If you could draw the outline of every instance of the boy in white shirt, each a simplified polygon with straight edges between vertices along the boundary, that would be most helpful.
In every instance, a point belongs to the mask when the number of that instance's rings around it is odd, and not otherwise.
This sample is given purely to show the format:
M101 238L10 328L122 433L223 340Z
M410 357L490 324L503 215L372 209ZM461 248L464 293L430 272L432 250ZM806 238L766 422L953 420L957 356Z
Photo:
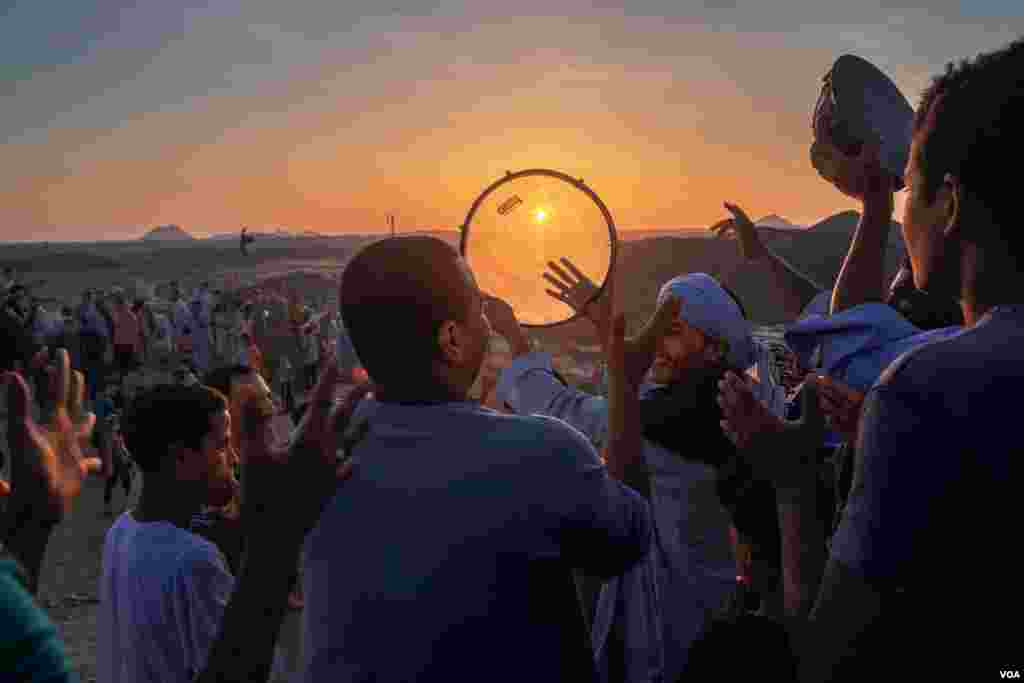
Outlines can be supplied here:
M222 615L235 582L217 546L189 531L191 517L202 505L223 506L234 496L237 486L232 469L237 457L230 445L231 421L226 398L217 391L204 386L167 386L156 387L138 398L121 421L125 444L143 473L143 488L137 507L122 514L107 533L103 554L97 651L98 679L108 683L187 682L203 668L210 648L218 634Z

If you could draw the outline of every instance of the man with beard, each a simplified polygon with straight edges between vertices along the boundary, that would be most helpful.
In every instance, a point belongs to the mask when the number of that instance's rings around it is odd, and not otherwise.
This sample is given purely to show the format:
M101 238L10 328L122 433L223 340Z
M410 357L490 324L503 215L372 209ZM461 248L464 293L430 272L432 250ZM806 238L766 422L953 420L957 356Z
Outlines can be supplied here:
M651 529L646 502L610 474L622 472L613 456L606 467L587 439L560 421L538 416L500 415L467 399L487 352L491 329L474 275L453 247L433 237L411 236L382 240L362 249L347 266L340 285L341 312L355 350L376 384L373 398L364 399L356 411L347 446L358 472L346 486L346 495L334 498L306 542L304 632L305 681L421 680L554 681L594 680L593 660L570 574L574 567L605 578L622 573L648 553ZM528 656L510 656L511 648Z
M685 669L688 649L714 611L722 607L735 588L735 563L728 535L730 516L719 501L718 469L732 460L736 451L721 432L716 383L726 369L744 372L768 352L756 345L739 301L708 274L694 273L673 278L662 287L657 303L662 306L672 295L682 300L682 310L669 331L660 340L651 373L653 381L642 387L643 459L651 475L634 485L650 493L656 530L651 555L634 569L604 586L595 611L593 637L603 672L610 680L647 681L653 672L661 672L666 680L675 680ZM498 399L520 414L540 413L565 420L599 445L607 440L608 400L570 388L555 377L549 353L532 353L509 305L496 301L489 313L498 332L508 340L515 358L502 373L496 390ZM603 337L610 322L601 318L596 287L565 258L561 266L550 262L550 294L589 318ZM760 385L767 396L777 396L767 376ZM647 366L633 369L642 375Z

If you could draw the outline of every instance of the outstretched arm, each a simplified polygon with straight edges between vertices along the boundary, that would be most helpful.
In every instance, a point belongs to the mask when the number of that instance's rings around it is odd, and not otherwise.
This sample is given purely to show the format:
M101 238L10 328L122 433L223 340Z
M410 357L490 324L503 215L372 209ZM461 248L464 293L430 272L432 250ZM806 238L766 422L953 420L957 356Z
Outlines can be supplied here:
M865 142L860 152L854 156L847 155L831 141L830 113L825 112L815 127L815 147L821 151L813 160L821 176L845 195L862 203L861 218L836 282L830 311L834 314L860 304L872 301L883 302L886 289L885 276L885 253L892 222L894 203L893 194L897 181L880 163L880 139ZM829 164L818 163L821 158L831 159Z
M733 214L733 218L721 221L710 227L720 238L731 231L736 233L741 254L748 263L759 263L764 265L775 281L782 294L782 304L788 317L792 319L798 318L805 307L823 288L817 284L767 247L761 239L753 222L741 208L729 203L725 203L726 209Z
M830 313L837 313L863 303L884 301L886 288L885 275L885 255L892 223L893 195L888 190L865 195L862 214L834 288Z
M358 399L350 397L345 405L331 411L332 399L341 374L336 362L331 358L316 388L306 417L299 428L299 433L286 451L275 451L271 445L273 441L270 418L251 397L246 403L242 431L244 456L242 516L246 521L246 553L237 583L225 609L218 638L211 648L204 671L195 680L203 683L267 680L272 664L274 647L284 616L296 556L306 535L316 523L324 507L337 491L339 485L352 474L352 464L341 464L337 457L343 431ZM306 492L300 502L280 495L281 490L300 490Z

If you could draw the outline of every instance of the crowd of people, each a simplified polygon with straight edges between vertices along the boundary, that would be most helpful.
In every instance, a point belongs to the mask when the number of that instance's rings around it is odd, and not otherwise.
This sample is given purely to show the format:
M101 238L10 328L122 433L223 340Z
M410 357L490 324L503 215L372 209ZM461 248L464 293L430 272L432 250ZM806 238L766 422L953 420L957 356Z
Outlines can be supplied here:
M840 171L827 180L862 204L861 219L833 289L817 286L767 248L740 206L714 230L735 234L744 258L772 272L792 319L785 338L806 373L795 399L771 378L767 349L754 341L741 298L710 275L688 272L663 283L646 327L627 339L613 271L603 293L566 256L537 282L593 323L608 365L608 396L590 395L567 384L528 340L510 305L481 290L458 251L431 236L391 237L366 246L346 265L338 292L344 330L323 357L318 381L289 439L275 439L273 393L253 339L262 316L238 335L246 361L199 365L197 382L152 386L126 402L119 428L124 449L143 476L139 502L115 520L104 542L97 640L100 681L265 681L276 664L279 627L298 582L304 595L301 681L489 680L698 681L758 676L805 682L907 676L922 672L975 681L1020 669L1022 651L1011 618L1024 604L1012 567L1016 481L1015 390L1024 383L1024 249L1013 197L1014 176L1000 162L1024 153L1024 40L949 67L923 94L913 124L902 229L909 260L887 287L884 259L897 185L869 140L853 156L834 148ZM85 477L103 466L87 447L96 417L86 409L86 394L95 390L97 341L75 366L65 349L40 349L4 324L10 475L2 538L12 560L0 564L0 617L4 634L0 670L30 681L67 681L70 669L54 628L32 600L49 533L67 516ZM138 335L128 302L115 302L111 333L102 313L82 321L125 362ZM513 360L477 401L469 399L494 333L506 338ZM370 380L337 402L336 387L358 362ZM829 125L815 126L816 145L829 145ZM309 377L305 356L291 371ZM1009 548L1009 577L999 562ZM298 341L303 317L293 309Z

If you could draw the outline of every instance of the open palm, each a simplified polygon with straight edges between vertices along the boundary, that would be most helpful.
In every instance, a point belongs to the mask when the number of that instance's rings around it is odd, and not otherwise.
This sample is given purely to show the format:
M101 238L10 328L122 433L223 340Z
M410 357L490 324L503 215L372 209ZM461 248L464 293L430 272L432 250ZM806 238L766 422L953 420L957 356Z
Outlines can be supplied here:
M102 469L99 458L82 456L82 445L90 438L95 422L95 415L81 412L84 382L78 380L73 383L67 351L60 349L55 354L56 365L50 385L52 413L46 425L38 425L32 416L30 391L23 377L17 373L6 373L3 380L7 384L9 413L8 444L12 455L11 476L12 494L10 504L13 514L28 514L36 523L58 523L66 517L80 491L85 477ZM72 414L79 418L77 422L72 419Z

